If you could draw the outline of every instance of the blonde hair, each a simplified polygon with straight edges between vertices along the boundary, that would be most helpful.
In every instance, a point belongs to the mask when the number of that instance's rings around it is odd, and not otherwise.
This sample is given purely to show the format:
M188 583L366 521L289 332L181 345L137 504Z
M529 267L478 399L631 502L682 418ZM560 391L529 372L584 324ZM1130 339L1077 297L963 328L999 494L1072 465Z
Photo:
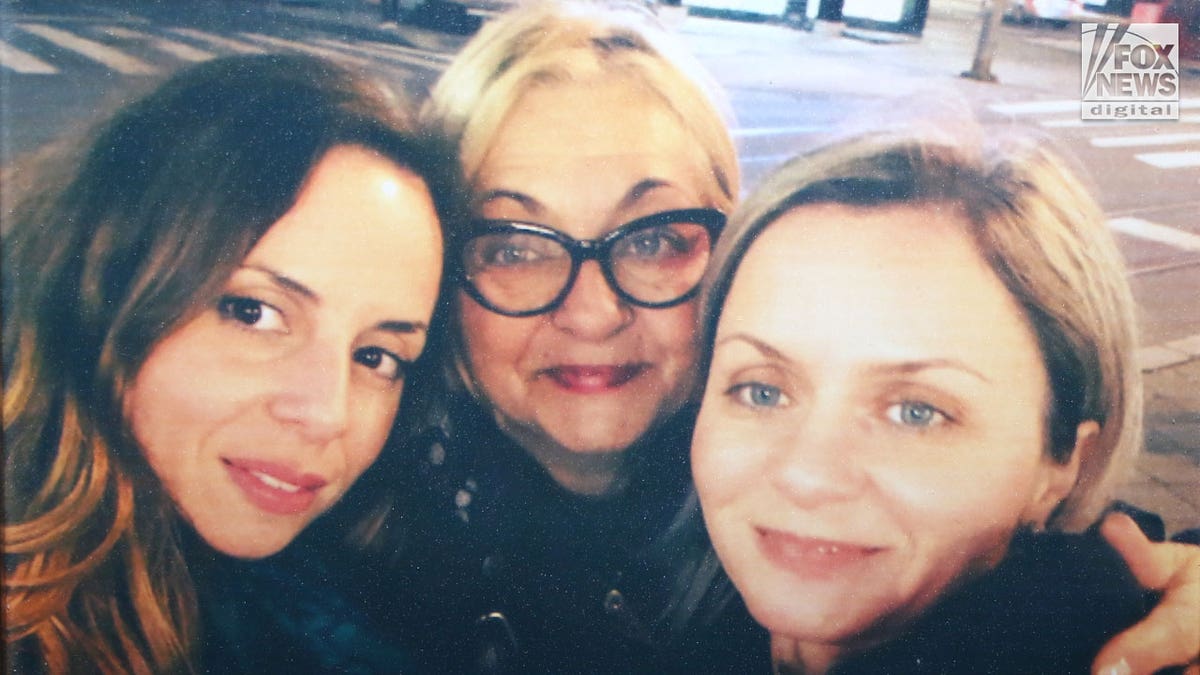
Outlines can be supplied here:
M740 206L718 243L704 283L704 338L710 346L722 305L742 257L758 235L789 210L803 204L838 203L869 208L900 203L958 206L966 213L977 248L1018 303L1035 334L1050 381L1050 404L1046 416L1046 451L1059 462L1068 460L1079 422L1093 419L1102 426L1093 450L1081 460L1079 479L1047 524L1053 529L1078 530L1091 524L1140 451L1142 439L1142 384L1135 360L1136 328L1133 302L1122 259L1099 206L1061 158L1031 141L1014 140L988 146L887 135L864 135L797 157L778 170Z
M644 7L618 2L578 2L538 2L516 9L486 24L467 45L440 78L420 114L421 121L447 137L458 147L459 159L469 182L478 170L495 135L523 94L535 87L552 83L583 81L601 75L620 75L654 95L672 112L706 157L714 184L707 195L715 207L728 213L739 191L737 156L728 130L727 107L719 97L719 89L699 63L671 39Z

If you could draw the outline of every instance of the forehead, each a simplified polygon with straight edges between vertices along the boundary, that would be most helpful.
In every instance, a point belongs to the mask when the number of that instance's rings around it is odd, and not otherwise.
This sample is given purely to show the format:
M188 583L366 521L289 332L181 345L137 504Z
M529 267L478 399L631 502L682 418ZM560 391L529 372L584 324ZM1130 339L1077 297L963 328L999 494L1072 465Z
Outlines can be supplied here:
M972 363L983 362L997 372L1041 362L1035 339L1019 306L979 253L961 209L945 205L892 206L866 209L824 204L797 207L775 222L752 244L738 270L722 315L721 332L749 330L805 352L816 349L861 359L954 358Z
M582 81L538 84L521 95L498 128L475 177L476 187L484 190L498 187L546 193L548 200L553 193L582 188L600 194L616 190L623 191L647 177L660 177L697 195L707 194L713 181L703 151L677 113L642 83L628 76L605 74Z
M375 288L436 287L442 234L425 182L414 173L366 149L355 146L338 146L328 152L318 163L298 195L295 205L276 222L248 254L245 264L263 266L295 279L324 296L365 297ZM392 293L390 300L396 307L405 302L404 293Z

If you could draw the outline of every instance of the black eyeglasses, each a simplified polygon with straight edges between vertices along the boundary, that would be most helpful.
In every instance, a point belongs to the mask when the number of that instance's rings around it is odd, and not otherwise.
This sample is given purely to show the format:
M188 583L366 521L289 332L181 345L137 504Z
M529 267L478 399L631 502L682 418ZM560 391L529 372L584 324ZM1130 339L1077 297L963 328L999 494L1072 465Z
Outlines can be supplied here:
M680 304L695 294L710 257L712 245L726 222L721 211L700 208L667 211L636 219L595 240L578 240L549 227L533 223L505 220L478 220L475 230L462 247L458 259L458 278L468 294L487 309L506 316L521 317L552 311L567 297L585 260L597 260L610 287L623 301L645 308L664 308Z

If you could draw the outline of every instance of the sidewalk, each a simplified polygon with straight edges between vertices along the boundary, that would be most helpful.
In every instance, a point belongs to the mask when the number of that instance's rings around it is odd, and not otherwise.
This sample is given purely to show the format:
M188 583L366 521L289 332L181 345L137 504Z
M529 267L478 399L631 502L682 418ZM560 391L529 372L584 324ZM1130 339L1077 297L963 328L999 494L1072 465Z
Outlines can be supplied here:
M1002 53L996 62L1004 87L957 78L957 73L970 67L981 18L981 0L932 0L926 34L918 40L881 46L841 36L840 26L819 24L816 31L806 32L771 23L749 23L697 17L675 18L669 22L712 72L718 82L730 89L806 91L811 95L826 93L849 94L861 97L865 105L919 91L944 90L969 101L1019 99L1053 94L1036 72L1006 65ZM1147 428L1146 450L1118 497L1162 516L1169 532L1200 526L1200 344L1179 344L1175 354L1158 354L1159 360L1145 360ZM469 36L381 26L378 0L272 0L270 9L291 21L319 25L323 30L340 31L350 38L388 41L415 47L456 50ZM797 67L784 75L754 67L765 55L786 51L796 55ZM862 92L862 71L872 72L872 91Z
M1200 358L1193 358L1185 363L1168 366L1145 373L1146 423L1151 430L1147 435L1145 452L1137 464L1133 475L1118 493L1118 497L1162 516L1169 532L1200 527Z

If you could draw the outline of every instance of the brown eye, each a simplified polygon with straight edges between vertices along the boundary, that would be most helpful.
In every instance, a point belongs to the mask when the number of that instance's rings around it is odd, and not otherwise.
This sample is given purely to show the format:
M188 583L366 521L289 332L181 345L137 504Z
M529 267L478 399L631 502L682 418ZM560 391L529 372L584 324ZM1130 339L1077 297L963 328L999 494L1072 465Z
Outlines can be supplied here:
M365 347L354 351L353 358L355 362L370 369L378 375L390 381L395 382L403 379L409 363L389 351L379 347Z
M255 330L279 332L286 332L287 328L282 314L279 310L264 302L251 297L227 295L220 298L217 303L217 310L222 318L233 321Z

